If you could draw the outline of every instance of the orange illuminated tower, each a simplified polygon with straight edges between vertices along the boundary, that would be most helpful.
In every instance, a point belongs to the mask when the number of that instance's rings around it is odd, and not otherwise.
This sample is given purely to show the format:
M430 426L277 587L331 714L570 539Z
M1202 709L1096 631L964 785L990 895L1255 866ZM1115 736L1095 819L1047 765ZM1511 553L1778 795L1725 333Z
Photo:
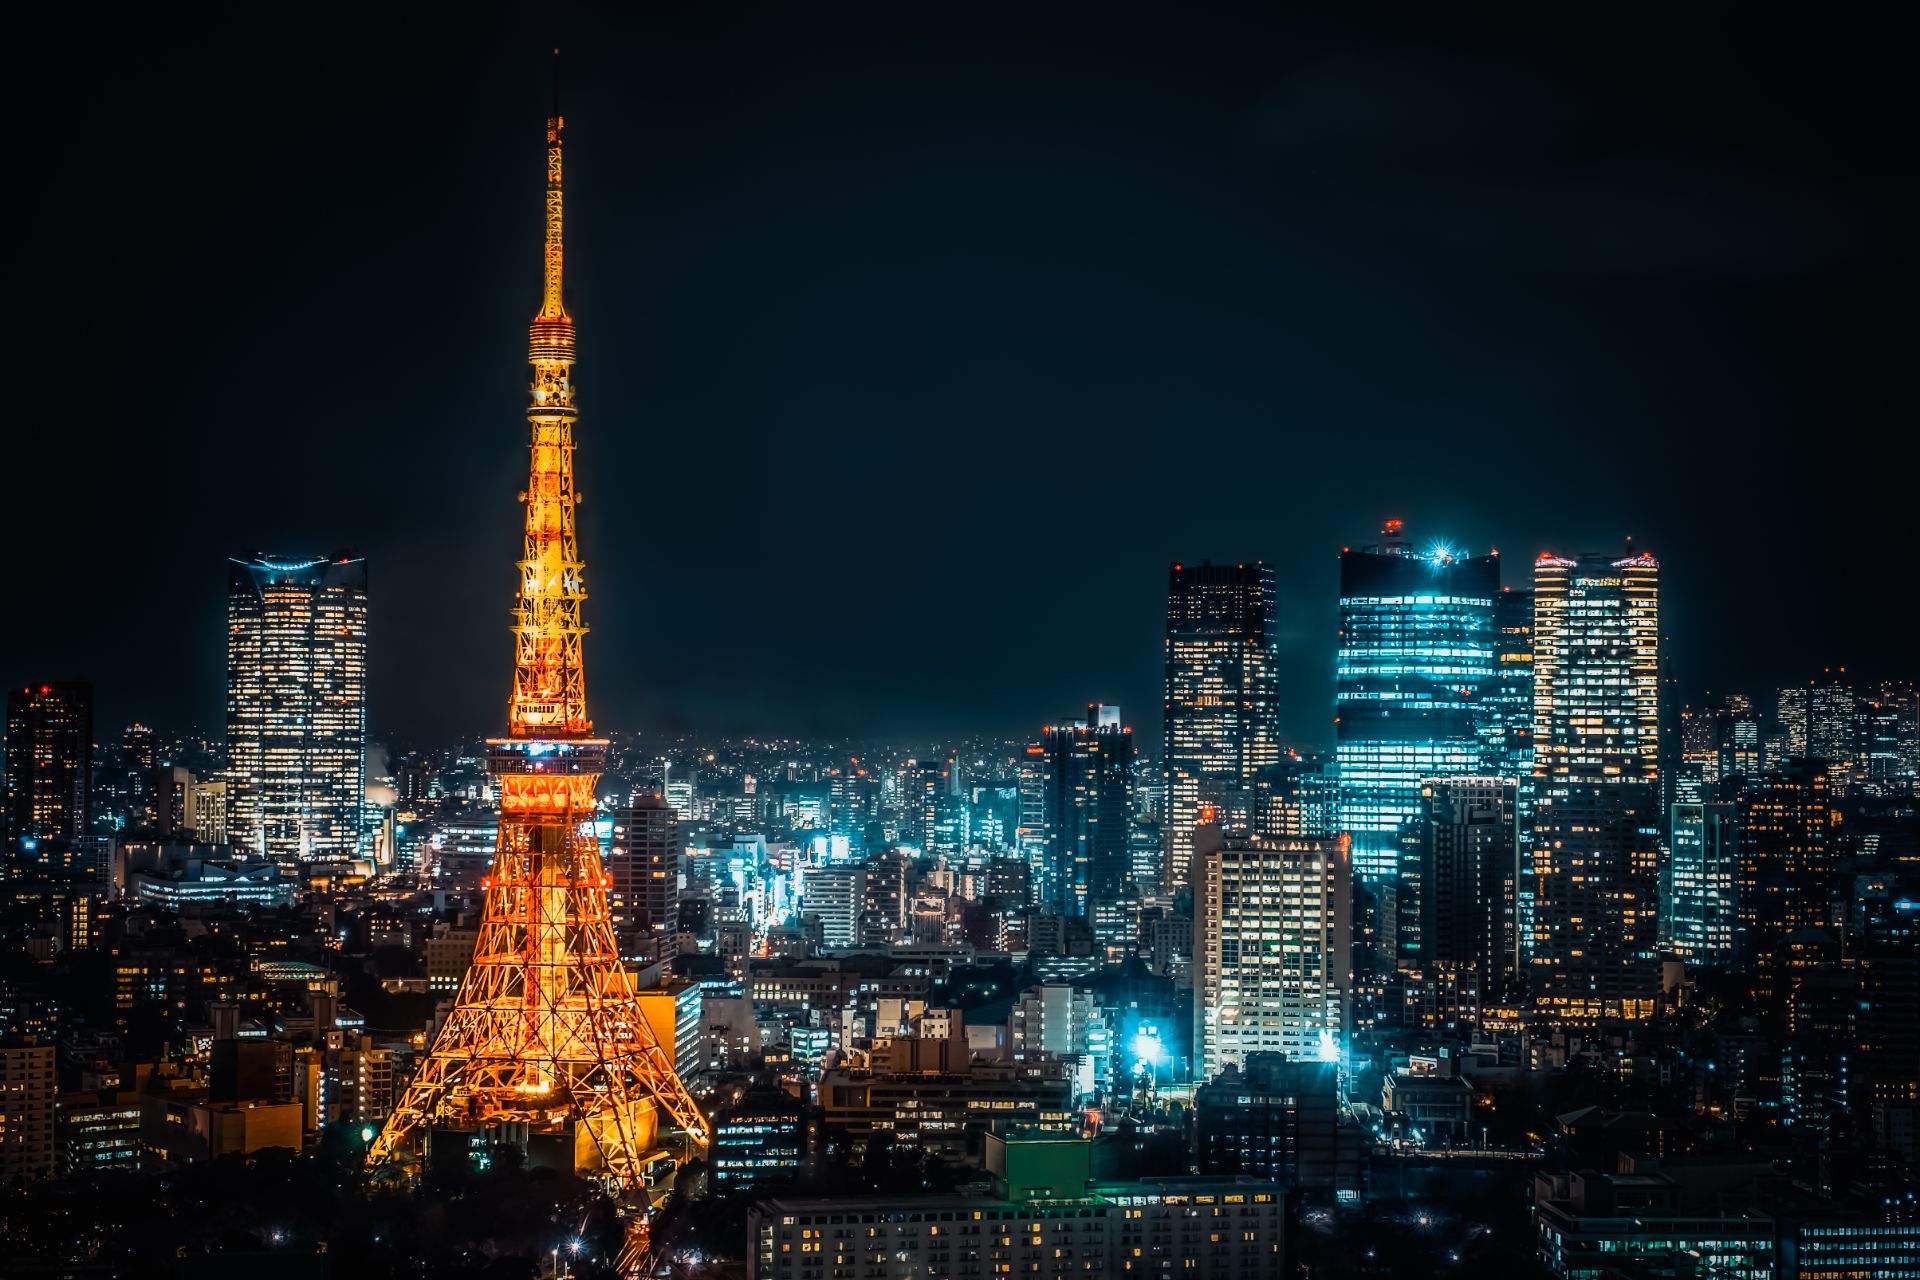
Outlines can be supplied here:
M525 494L525 540L514 620L515 670L506 737L489 740L489 768L498 781L501 807L498 841L475 952L451 1013L403 1097L368 1151L373 1164L416 1152L430 1130L480 1131L510 1124L534 1134L572 1135L576 1167L624 1190L635 1186L660 1122L678 1126L704 1146L708 1125L645 1018L618 952L608 910L608 885L591 823L608 741L593 735L585 701L581 609L585 594L576 537L573 428L575 332L562 300L562 120L556 102L548 127L544 296L531 328L530 478Z

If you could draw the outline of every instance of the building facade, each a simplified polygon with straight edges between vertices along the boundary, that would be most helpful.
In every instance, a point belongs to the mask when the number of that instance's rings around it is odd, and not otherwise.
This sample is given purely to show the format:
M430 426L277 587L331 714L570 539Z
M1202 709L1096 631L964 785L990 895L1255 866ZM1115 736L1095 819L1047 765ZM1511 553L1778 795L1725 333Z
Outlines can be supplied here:
M1495 603L1500 594L1498 556L1464 557L1441 545L1419 552L1405 543L1400 521L1387 522L1380 545L1342 551L1335 705L1340 829L1352 837L1355 875L1368 883L1390 884L1398 871L1400 827L1419 812L1422 780L1446 775L1485 773L1492 744L1502 739L1494 714L1501 703L1485 701L1499 689L1495 680Z
M1189 886L1194 830L1205 821L1205 811L1223 808L1222 791L1246 787L1263 770L1281 758L1277 718L1276 628L1274 571L1268 563L1250 562L1231 565L1174 565L1170 568L1166 635L1164 760L1168 783L1163 888L1170 893Z
M1630 550L1624 557L1542 555L1535 562L1533 771L1528 783L1531 817L1525 938L1530 984L1541 1012L1561 1020L1650 1016L1658 989L1657 943L1660 840L1665 821L1660 809L1660 725L1659 562L1649 554Z
M229 562L227 670L228 840L285 865L355 857L361 852L365 778L366 717L367 569L364 559L341 557L291 561L255 556Z
M1499 998L1518 983L1516 782L1515 778L1462 776L1426 780L1422 786L1419 813L1404 826L1403 859L1393 899L1393 953L1401 965L1428 970L1476 971L1477 988L1484 998Z
M1058 915L1091 916L1093 902L1111 903L1121 898L1132 882L1129 820L1132 807L1132 767L1134 748L1131 729L1122 724L1117 706L1090 705L1086 720L1047 726L1041 742L1041 805L1043 837L1034 870L1043 909Z
M1293 1058L1334 1058L1344 1042L1351 992L1352 868L1347 838L1313 839L1220 838L1215 827L1200 831L1196 900L1195 1040L1204 1078L1210 1078L1260 1052L1281 1052Z
M1795 758L1782 769L1750 780L1738 803L1738 853L1735 952L1740 964L1761 964L1769 951L1789 935L1804 928L1830 928L1834 923L1837 812L1833 805L1831 777L1824 759Z
M8 693L5 732L4 847L9 868L69 871L81 860L81 844L88 831L92 791L93 691L86 682L57 682L11 688Z
M1692 964L1714 966L1730 963L1734 952L1738 858L1737 815L1733 804L1680 802L1671 807L1669 849L1661 875L1661 937L1663 946Z
M754 1207L748 1220L750 1280L822 1280L857 1276L867 1280L933 1276L956 1280L994 1280L1005 1276L1200 1277L1206 1280L1259 1280L1284 1274L1284 1190L1275 1182L1233 1177L1182 1177L1122 1182L1091 1181L1087 1142L1047 1135L988 1136L986 1143L994 1194L768 1200Z
M32 1037L0 1039L0 1186L51 1177L55 1172L56 1075L54 1046Z
M645 938L676 932L678 924L683 845L678 816L666 800L663 788L641 787L618 813L606 861L606 872L610 879L609 909L616 934L624 948Z

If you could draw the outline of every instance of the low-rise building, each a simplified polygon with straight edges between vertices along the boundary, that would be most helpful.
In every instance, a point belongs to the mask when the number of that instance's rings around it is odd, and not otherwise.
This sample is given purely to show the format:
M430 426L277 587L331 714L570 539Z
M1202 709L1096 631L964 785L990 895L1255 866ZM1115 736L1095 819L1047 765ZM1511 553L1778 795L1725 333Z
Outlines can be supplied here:
M1684 1258L1696 1276L1725 1276L1733 1280L1773 1280L1776 1275L1776 1223L1771 1216L1747 1210L1706 1211L1683 1206L1681 1185L1671 1176L1658 1171L1606 1174L1590 1171L1536 1175L1534 1216L1539 1260L1559 1280L1607 1280L1643 1269L1652 1275Z
M756 1206L749 1218L749 1276L754 1280L817 1280L856 1275L866 1280L934 1276L957 1280L991 1280L1003 1276L1196 1277L1206 1280L1252 1280L1284 1274L1284 1191L1274 1183L1245 1178L1187 1177L1121 1182L1091 1182L1086 1141L1026 1135L988 1138L988 1165L995 1173L993 1194L817 1200L773 1199Z
M807 1150L807 1126L804 1106L795 1096L776 1090L748 1090L739 1100L723 1108L715 1117L709 1155L716 1190L730 1191L794 1180L798 1176Z
M55 1048L34 1036L0 1040L0 1186L52 1176L55 1171Z
M60 1177L74 1177L103 1168L130 1169L139 1167L141 1156L140 1128L141 1104L138 1093L109 1090L61 1094L56 1103L57 1166Z
M966 1071L894 1074L833 1068L823 1072L817 1088L825 1129L862 1142L878 1130L891 1132L901 1141L914 1142L954 1154L965 1151L968 1134L1006 1126L1035 1127L1065 1132L1077 1126L1077 1115L1070 1108L1070 1083L1048 1067L1020 1067L1002 1064L976 1064Z
M1199 1167L1203 1173L1249 1175L1301 1187L1357 1191L1363 1181L1364 1141L1357 1127L1341 1122L1337 1064L1311 1060L1290 1060L1276 1053L1251 1053L1244 1068L1236 1067L1196 1089L1194 1102Z

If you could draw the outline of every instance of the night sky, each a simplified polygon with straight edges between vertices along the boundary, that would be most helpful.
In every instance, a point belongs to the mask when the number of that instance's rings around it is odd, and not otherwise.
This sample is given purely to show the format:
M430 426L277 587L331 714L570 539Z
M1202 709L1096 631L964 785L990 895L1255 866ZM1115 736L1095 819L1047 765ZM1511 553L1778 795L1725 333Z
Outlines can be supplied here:
M357 548L370 558L374 733L425 741L502 727L525 446L525 326L537 304L548 49L562 47L568 136L569 306L578 324L590 696L600 729L918 734L1022 729L1106 699L1156 739L1166 562L1267 557L1280 575L1286 731L1307 747L1329 740L1336 554L1399 515L1415 538L1502 549L1517 586L1540 547L1612 549L1628 534L1663 557L1672 649L1687 688L1766 687L1829 663L1911 675L1913 464L1894 445L1912 427L1916 210L1909 47L1866 17L1700 6L1463 15L1450 6L1329 21L1246 10L786 4L621 7L621 16L448 5L316 10L297 27L277 8L114 17L72 5L72 25L14 45L15 374L2 515L13 551L0 678L93 678L106 738L128 719L220 725L225 556Z

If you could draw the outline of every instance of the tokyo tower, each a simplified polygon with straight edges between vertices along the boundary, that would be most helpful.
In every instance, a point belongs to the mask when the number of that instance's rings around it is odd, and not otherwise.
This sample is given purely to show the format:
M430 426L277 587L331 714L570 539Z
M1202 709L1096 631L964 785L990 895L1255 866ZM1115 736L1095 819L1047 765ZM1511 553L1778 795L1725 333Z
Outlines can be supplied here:
M608 740L594 736L585 701L581 608L585 593L575 529L573 323L563 306L562 123L557 92L548 127L543 301L531 325L530 475L525 493L524 547L514 619L515 667L507 737L489 740L489 766L501 794L498 840L473 959L431 1050L367 1154L373 1166L420 1150L431 1132L499 1130L572 1138L575 1169L627 1191L639 1183L642 1160L654 1146L660 1113L704 1147L709 1126L646 1019L619 956L608 910L608 885L592 826L595 787L605 764Z

